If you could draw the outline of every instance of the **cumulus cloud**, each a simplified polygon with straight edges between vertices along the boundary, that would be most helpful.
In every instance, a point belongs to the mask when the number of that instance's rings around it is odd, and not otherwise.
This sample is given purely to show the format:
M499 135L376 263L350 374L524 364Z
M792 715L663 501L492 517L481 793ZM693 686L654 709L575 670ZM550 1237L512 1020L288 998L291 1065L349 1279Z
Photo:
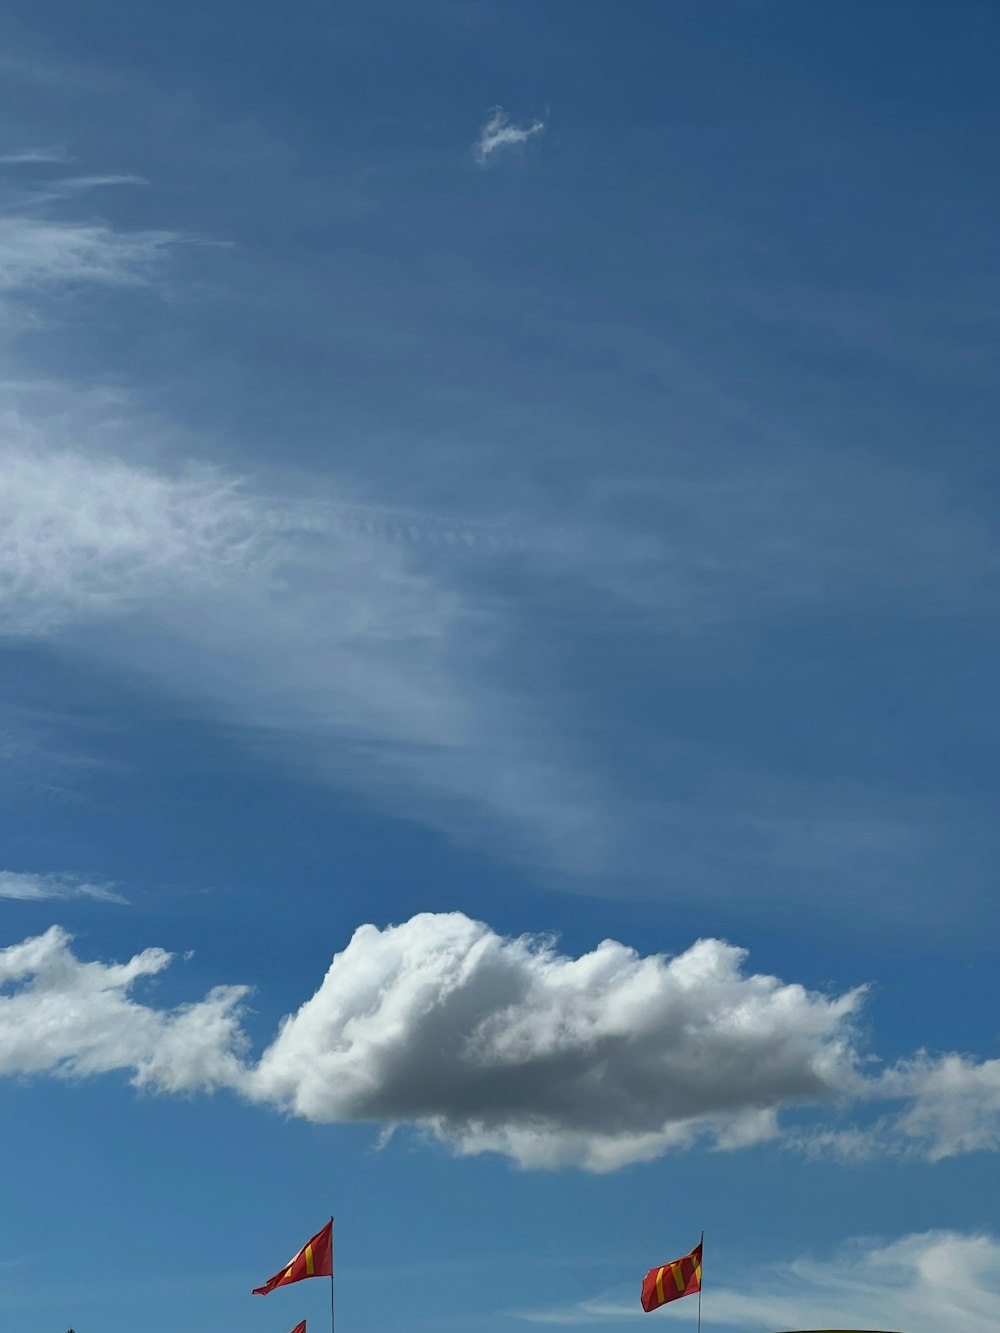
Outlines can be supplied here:
M889 1243L857 1238L828 1256L799 1258L749 1270L733 1288L713 1288L711 1296L711 1326L728 1329L857 1328L907 1329L909 1333L991 1333L1000 1323L1000 1244L993 1236L938 1231L909 1235ZM520 1312L520 1318L533 1323L558 1325L607 1324L643 1317L633 1290L621 1289L566 1307Z
M955 1053L934 1057L923 1052L886 1072L878 1085L881 1095L906 1099L909 1105L888 1127L892 1140L906 1151L918 1153L934 1161L978 1150L997 1151L1000 1147L1000 1060L977 1061L971 1057Z
M315 1121L362 1120L421 1123L465 1154L497 1150L528 1166L557 1166L572 1162L600 1171L656 1156L704 1134L720 1146L738 1146L776 1135L775 1113L781 1106L835 1097L855 1082L850 1022L861 998L857 991L831 999L765 976L745 975L743 952L717 940L703 940L676 958L645 957L611 940L579 959L567 958L543 940L503 938L461 914L421 915L387 930L363 926L333 963L318 993L287 1021L255 1071L252 1093Z
M496 106L490 109L474 148L475 160L481 165L485 165L493 153L503 148L521 145L544 130L546 122L539 120L519 126L512 123L509 117L502 107Z
M863 1096L878 1106L895 1103L902 1108L888 1113L865 1125L831 1126L790 1135L788 1145L808 1156L858 1162L885 1156L918 1157L933 1162L971 1152L1000 1150L1000 1060L978 1060L969 1055L953 1052L934 1055L922 1050L910 1058L901 1060L865 1082Z
M416 1129L463 1155L496 1152L527 1168L575 1166L601 1173L703 1142L725 1151L803 1132L785 1128L786 1113L835 1104L893 1098L905 1106L875 1142L919 1144L932 1156L998 1147L995 1070L950 1056L934 1063L923 1057L870 1076L854 1025L864 992L827 995L747 970L745 952L720 940L701 940L677 956L643 955L610 939L577 959L560 953L550 939L505 937L461 914L423 914L389 928L363 925L333 961L317 992L285 1020L256 1062L240 1022L246 986L220 986L199 1002L164 1010L132 998L131 990L169 965L170 954L150 948L123 965L81 962L60 928L0 952L0 1074L87 1075L124 1070L136 1085L170 1093L227 1087L248 1100L320 1123L363 1123Z
M70 937L57 926L41 935L0 951L0 1073L10 1076L45 1073L61 1077L84 1077L116 1071L128 1072L136 1085L173 1093L210 1090L237 1082L241 1074L240 1054L246 1042L239 1025L240 1004L247 988L238 986L217 987L201 1002L165 1011L132 998L136 986L164 971L172 956L160 948L146 949L124 964L79 961L70 948Z
M125 905L129 901L110 885L90 882L80 877L68 875L0 871L0 898L15 899L25 901L44 901L77 898L88 898L98 901Z

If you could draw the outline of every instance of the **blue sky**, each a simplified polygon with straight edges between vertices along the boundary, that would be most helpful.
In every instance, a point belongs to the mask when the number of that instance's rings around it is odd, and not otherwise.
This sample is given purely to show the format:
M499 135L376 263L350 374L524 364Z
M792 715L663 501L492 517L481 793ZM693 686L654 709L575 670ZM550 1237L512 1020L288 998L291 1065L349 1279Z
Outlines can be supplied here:
M997 792L997 135L999 14L991 4L533 3L467 0L270 7L33 2L3 9L0 165L0 910L1 1324L24 1333L323 1329L326 1283L249 1295L334 1212L340 1327L401 1333L617 1328L639 1319L691 1323L693 1301L642 1315L641 1275L706 1237L704 1324L721 1332L819 1326L986 1333L1000 1318Z

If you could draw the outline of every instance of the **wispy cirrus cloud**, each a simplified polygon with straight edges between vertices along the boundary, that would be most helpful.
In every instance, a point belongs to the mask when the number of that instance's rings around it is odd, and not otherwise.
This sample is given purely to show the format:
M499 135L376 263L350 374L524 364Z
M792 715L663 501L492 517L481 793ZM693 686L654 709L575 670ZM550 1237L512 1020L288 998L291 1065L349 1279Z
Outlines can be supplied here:
M53 182L52 190L68 195L99 188L130 185L149 186L148 178L133 174L94 174L61 178Z
M460 913L424 914L390 927L361 926L334 960L316 993L281 1023L273 1040L255 1061L240 1021L246 986L220 986L202 1000L166 1011L134 998L136 986L171 962L163 950L146 950L124 965L80 961L59 928L0 952L0 1074L84 1075L123 1070L139 1085L166 1092L229 1089L252 1102L325 1124L358 1123L417 1129L461 1155L497 1153L528 1169L580 1168L603 1173L703 1143L728 1152L787 1136L786 1116L801 1118L826 1106L893 1099L906 1104L896 1132L906 1134L905 1115L918 1115L927 1098L927 1069L916 1080L905 1062L881 1075L870 1073L857 1028L864 991L828 995L746 969L747 953L720 940L703 939L676 956L644 955L610 939L576 959L560 953L551 939L505 937ZM960 1132L951 1141L954 1152L997 1147L997 1139ZM937 1113L948 1093L933 1088ZM947 1078L951 1056L938 1060ZM952 1088L959 1108L966 1090Z
M566 702L552 689L541 702L503 685L499 667L518 640L510 603L481 592L481 583L517 561L533 569L533 595L574 586L586 593L586 615L626 614L687 632L787 606L856 594L860 581L944 596L992 577L993 548L975 524L933 524L933 494L912 514L914 558L909 532L888 540L881 517L868 528L856 513L854 548L808 544L823 518L819 494L801 494L780 513L728 494L678 492L674 520L655 538L636 533L617 539L610 516L588 526L492 525L355 501L352 481L328 476L307 495L305 483L182 461L187 441L149 439L144 464L130 458L149 427L127 394L85 397L58 388L0 384L0 635L66 641L111 669L239 727L249 744L265 740L286 764L365 792L451 835L501 847L505 855L593 883L611 867L641 867L669 821L674 858L701 837L700 868L716 863L738 794L739 773L711 810L657 807L658 826L578 751ZM758 810L744 800L740 837L795 865L817 856L848 871L883 844L893 856L911 855L925 832L854 810L838 818L833 796L798 818L802 790L763 795L759 777L753 784Z
M20 176L1 182L4 206L0 218L0 290L10 315L19 313L11 298L17 293L25 304L20 314L37 314L33 300L82 284L118 287L149 283L161 268L166 248L183 238L168 230L127 230L102 220L72 218L61 215L58 206L99 188L148 185L146 178L130 173L87 173L64 175L33 173L28 183ZM70 159L60 150L30 149L0 156L0 168L31 164L43 166L65 165Z
M86 877L64 874L0 871L0 898L14 899L24 901L48 901L81 898L122 905L128 905L128 899L109 884L90 881Z
M874 464L812 454L740 470L723 460L704 475L601 478L558 516L545 496L532 496L511 525L467 518L380 507L378 476L285 476L199 465L181 426L150 425L139 397L116 390L104 403L56 383L35 393L0 384L0 633L66 642L167 697L183 697L209 718L226 720L289 765L381 798L390 809L587 887L612 874L644 886L662 871L664 853L680 866L693 839L699 845L682 872L715 879L724 828L764 847L771 863L820 857L827 868L859 838L902 845L911 830L832 817L823 799L824 827L810 810L801 820L755 808L762 783L752 775L752 797L724 792L695 811L637 791L631 774L609 773L588 749L590 730L557 674L542 667L527 690L509 668L539 637L524 624L542 603L561 626L684 633L883 592L937 593L950 609L1000 569L987 525L948 509L938 487ZM46 299L95 283L127 299L131 289L170 280L165 258L178 236L30 214L0 222L0 292L14 324L44 311ZM81 187L133 178L80 176Z
M872 855L900 855L895 825L887 831L889 852L880 852L870 806L832 821L829 799L810 813L802 790L785 799L780 827L772 827L759 782L753 798L765 804L752 828L737 774L711 810L657 806L657 829L575 746L571 721L556 698L546 708L498 685L494 665L513 640L504 607L479 600L462 570L479 541L478 562L500 558L481 536L457 522L430 524L350 505L329 479L330 503L267 490L255 479L196 465L140 466L118 454L46 449L53 425L41 436L14 417L9 428L20 443L0 460L0 628L13 638L68 647L123 679L236 728L247 745L266 746L270 761L377 800L382 808L556 877L560 885L600 889L607 874L629 873L641 891L652 847L665 847L658 860L697 876L740 882L745 870L730 849L733 825L755 856L821 857L825 868L868 872ZM864 824L864 852L851 858L851 819ZM81 409L81 433L101 438L100 412L96 428ZM707 598L697 614L719 617L726 609ZM529 555L534 566L554 566L555 557L537 550ZM795 831L788 827L789 809L801 813Z
M121 286L148 282L165 249L179 239L175 233L165 231L123 232L105 224L72 222L26 216L8 216L0 219L0 293L35 290L82 283L91 283Z
M937 1333L944 1328L959 1333L992 1333L1000 1321L1000 1243L993 1235L934 1230L890 1240L856 1238L826 1256L792 1257L749 1269L731 1286L714 1287L705 1310L713 1328L759 1330L779 1328L904 1329L911 1333ZM572 1327L612 1325L644 1317L634 1287L611 1290L573 1305L515 1312L518 1317L531 1324Z
M10 151L0 154L0 166L41 165L59 165L72 161L71 157L64 149L56 147L43 147L41 148L27 148Z
M135 441L148 431L140 407L118 391L103 405L58 383L33 387L29 382L0 385L0 633L20 639L74 635L77 649L242 727L249 740L279 739L287 761L405 804L408 814L465 837L488 824L515 834L506 844L514 855L560 868L573 864L594 874L608 859L602 842L614 827L608 795L565 754L549 719L490 679L490 660L500 651L508 629L505 615L470 596L453 576L455 554L476 543L468 524L400 514L387 523L372 506L352 508L349 483L276 486L272 477L245 477L183 460L188 451L175 436L144 449L148 462L134 463ZM45 300L86 284L123 289L166 280L163 254L179 237L169 231L139 232L32 212L0 219L0 294L8 301L12 325L44 318ZM80 188L127 181L119 177L78 177Z
M0 633L19 638L50 635L77 623L119 616L158 598L170 599L207 584L216 586L241 568L263 560L267 514L243 494L238 480L211 469L181 467L173 474L72 450L47 452L35 433L14 415L6 423L18 442L0 450L0 473L5 481L0 498Z
M489 112L482 126L474 148L475 159L479 165L486 165L493 154L502 149L520 146L544 131L545 121L536 120L520 125L514 124L501 106L494 106Z
M17 639L72 639L76 650L241 728L249 743L276 741L287 763L372 794L449 833L467 838L504 831L507 854L551 867L599 874L617 834L610 795L572 759L548 718L491 679L490 662L503 647L508 627L503 613L469 595L455 576L456 561L480 539L465 525L353 507L332 478L325 483L328 503L291 483L284 495L271 483L193 464L140 465L93 445L86 454L61 440L76 433L99 439L102 409L52 390L41 427L37 408L21 410L31 388L11 386L7 416L0 413L0 531L0 632ZM129 435L128 405L117 399L106 408L116 416L114 443Z

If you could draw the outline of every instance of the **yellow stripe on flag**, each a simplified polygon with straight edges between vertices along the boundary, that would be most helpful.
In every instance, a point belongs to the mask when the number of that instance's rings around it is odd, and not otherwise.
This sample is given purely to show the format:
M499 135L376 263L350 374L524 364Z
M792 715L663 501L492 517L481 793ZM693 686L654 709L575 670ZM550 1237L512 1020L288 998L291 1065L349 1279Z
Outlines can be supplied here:
M670 1266L677 1290L682 1293L685 1287L685 1283L682 1271L682 1262L678 1261Z
M311 1276L315 1275L314 1263L312 1245L310 1244L305 1247L306 1276Z
M664 1301L663 1283L664 1267L660 1267L657 1273L656 1284L656 1289L658 1301L661 1305Z

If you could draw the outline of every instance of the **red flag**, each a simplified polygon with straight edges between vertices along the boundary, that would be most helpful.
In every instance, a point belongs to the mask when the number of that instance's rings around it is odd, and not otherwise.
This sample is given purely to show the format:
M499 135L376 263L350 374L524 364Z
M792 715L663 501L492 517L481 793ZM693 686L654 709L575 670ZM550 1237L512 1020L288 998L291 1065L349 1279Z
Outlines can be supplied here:
M650 1270L642 1281L641 1302L644 1311L649 1312L669 1302L700 1291L702 1272L702 1243L700 1242L690 1254L668 1264Z
M306 1321L302 1320L290 1333L306 1333Z
M277 1287L299 1281L309 1277L332 1276L332 1220L302 1248L285 1267L267 1281L262 1287L253 1289L253 1294L267 1294Z

